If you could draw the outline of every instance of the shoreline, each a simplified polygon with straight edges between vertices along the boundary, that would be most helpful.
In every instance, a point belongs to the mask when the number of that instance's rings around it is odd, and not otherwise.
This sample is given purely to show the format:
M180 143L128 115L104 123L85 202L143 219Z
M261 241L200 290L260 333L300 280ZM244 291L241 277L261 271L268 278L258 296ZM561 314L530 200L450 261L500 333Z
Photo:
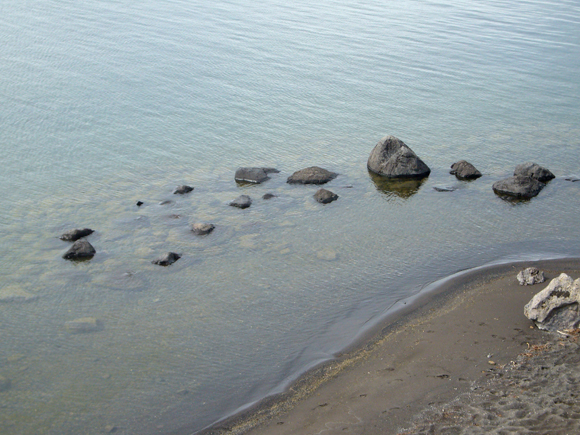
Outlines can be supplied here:
M309 433L351 433L396 433L429 407L451 401L514 360L532 344L544 344L554 339L552 335L537 329L523 314L523 306L552 279L562 272L570 273L574 278L580 276L580 258L560 258L556 259L520 261L484 266L460 272L425 287L419 294L400 302L391 314L362 334L357 341L334 358L304 373L282 393L271 396L197 433L201 435L255 435ZM546 273L546 282L532 286L520 286L514 276L527 266L537 266ZM172 434L192 434L191 430L185 427Z

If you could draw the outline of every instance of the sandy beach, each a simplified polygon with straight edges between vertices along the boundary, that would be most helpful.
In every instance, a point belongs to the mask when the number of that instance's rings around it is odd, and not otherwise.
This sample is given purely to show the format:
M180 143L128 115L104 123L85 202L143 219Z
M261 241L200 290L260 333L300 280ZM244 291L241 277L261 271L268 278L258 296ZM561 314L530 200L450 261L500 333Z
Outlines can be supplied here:
M343 434L536 433L565 434L580 433L580 409L575 392L580 376L577 337L552 334L538 330L523 314L523 306L553 278L564 272L575 278L580 277L580 259L514 262L477 270L450 279L395 318L389 321L357 347L305 375L285 393L268 399L251 409L203 432L209 434L283 435L288 434ZM545 272L547 282L531 286L519 286L515 275L527 266L536 266Z

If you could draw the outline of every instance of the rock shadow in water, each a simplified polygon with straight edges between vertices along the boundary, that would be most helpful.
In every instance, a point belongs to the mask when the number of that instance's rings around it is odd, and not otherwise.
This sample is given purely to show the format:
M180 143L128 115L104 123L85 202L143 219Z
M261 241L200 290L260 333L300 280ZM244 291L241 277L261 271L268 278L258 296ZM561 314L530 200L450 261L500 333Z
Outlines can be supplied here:
M369 175L377 190L383 194L389 200L401 198L406 200L418 192L423 183L425 182L426 178L387 178L376 174L371 171L368 171Z

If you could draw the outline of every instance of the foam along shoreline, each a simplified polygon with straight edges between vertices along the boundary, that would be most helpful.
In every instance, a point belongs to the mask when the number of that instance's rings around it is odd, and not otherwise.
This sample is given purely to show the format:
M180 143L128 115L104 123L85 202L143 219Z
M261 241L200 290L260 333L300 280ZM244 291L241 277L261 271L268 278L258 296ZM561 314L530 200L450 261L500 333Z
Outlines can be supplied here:
M519 355L528 351L532 346L555 342L558 337L536 329L523 314L523 306L552 279L564 272L575 278L580 276L580 258L564 258L559 259L519 261L485 266L458 273L426 287L421 293L399 304L381 325L375 325L361 336L358 343L335 358L307 372L283 393L265 399L259 403L198 433L203 435L234 434L269 435L273 434L340 433L375 434L421 433L420 424L427 410L435 410L461 396L484 390L484 383L504 375L502 371L514 367ZM538 267L546 273L546 283L521 287L515 278L518 272L528 266ZM191 430L184 428L174 434L190 434ZM405 432L412 424L415 429ZM514 413L505 412L506 418Z

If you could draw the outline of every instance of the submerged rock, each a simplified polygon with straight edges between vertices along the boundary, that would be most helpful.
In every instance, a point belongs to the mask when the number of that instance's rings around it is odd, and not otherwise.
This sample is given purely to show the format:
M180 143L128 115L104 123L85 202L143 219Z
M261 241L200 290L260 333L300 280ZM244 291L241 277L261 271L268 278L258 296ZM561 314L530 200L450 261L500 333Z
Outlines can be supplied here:
M332 180L338 176L338 174L316 166L312 166L295 172L287 179L287 183L292 184L324 184Z
M178 254L173 252L169 252L154 260L153 259L152 263L155 264L162 266L168 266L174 263L179 259L182 257Z
M192 226L192 232L197 235L206 235L210 233L215 229L215 225L207 223L194 223Z
M457 178L465 180L476 179L482 176L481 172L475 168L472 164L464 160L462 160L452 164L450 174L456 175Z
M517 273L517 279L521 285L533 285L539 283L545 282L544 272L534 267L529 267Z
M38 296L31 293L18 287L11 285L12 286L5 287L0 290L0 302L4 303L13 302L18 302L16 303L25 302L29 302L37 300Z
M99 331L105 328L102 321L96 318L92 317L83 317L85 318L80 318L70 321L65 322L65 327L69 333L86 333Z
M544 183L551 180L555 178L555 175L547 169L535 163L531 162L527 162L523 164L517 165L514 172L514 176L525 176L533 178L539 181Z
M240 196L228 204L231 206L243 209L247 208L251 206L252 202L251 198L247 195L240 195Z
M190 186L184 185L180 185L182 186L177 187L175 191L174 190L174 194L186 194L194 190L194 188Z
M537 196L541 190L545 187L545 184L531 177L521 176L515 176L502 180L501 180L493 184L492 188L496 194L510 196L516 198L528 199Z
M458 189L454 186L435 186L432 188L436 191L441 192L452 192Z
M0 392L6 391L6 390L10 389L11 385L11 381L7 378L1 375L0 376Z
M313 194L315 200L320 203L325 204L327 204L334 201L338 199L338 195L328 190L320 188L314 195Z
M64 241L76 241L93 233L95 231L94 230L87 228L83 228L85 229L74 229L69 231L65 233L60 236L60 239Z
M278 196L272 193L267 193L262 196L262 199L267 200L277 197Z
M385 136L376 144L369 157L367 164L368 170L384 177L395 178L424 178L430 174L430 168L401 140L393 136Z
M250 183L259 184L269 179L270 178L268 174L273 173L279 173L280 171L274 168L260 167L241 167L236 170L235 177L235 182L245 183L243 182Z
M82 239L74 242L70 249L63 255L63 259L74 260L79 260L92 258L96 253L96 251L92 245L87 241Z
M561 331L578 328L580 321L579 305L580 301L580 279L574 280L563 272L559 277L553 279L548 286L534 296L530 302L524 308L524 313L526 317L533 321L540 329L552 331Z

